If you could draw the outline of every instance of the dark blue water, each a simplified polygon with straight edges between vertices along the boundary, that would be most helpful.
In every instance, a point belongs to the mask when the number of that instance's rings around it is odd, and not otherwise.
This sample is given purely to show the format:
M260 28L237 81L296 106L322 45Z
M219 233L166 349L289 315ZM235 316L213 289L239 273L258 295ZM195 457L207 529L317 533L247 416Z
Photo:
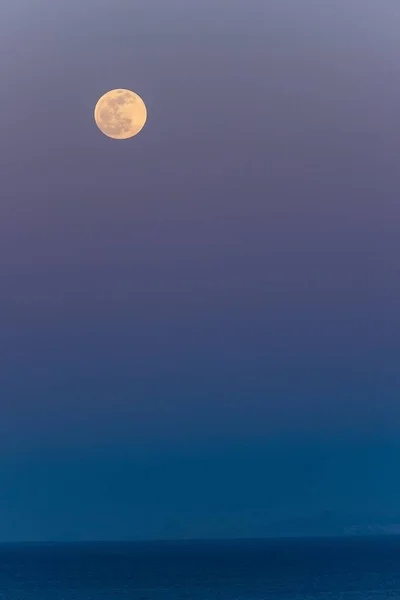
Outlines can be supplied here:
M201 600L332 599L400 599L400 537L374 538L366 537L342 539L276 540L228 542L203 542L91 544L4 545L0 547L0 600L111 600L115 599L160 600Z

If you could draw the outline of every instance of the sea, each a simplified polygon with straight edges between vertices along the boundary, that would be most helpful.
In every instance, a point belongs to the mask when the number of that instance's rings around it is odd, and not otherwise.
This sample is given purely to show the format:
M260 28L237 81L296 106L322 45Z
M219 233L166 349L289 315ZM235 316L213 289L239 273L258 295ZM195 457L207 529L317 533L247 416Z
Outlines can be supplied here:
M400 537L394 536L378 537L366 536L343 538L273 539L229 541L207 541L41 544L5 544L0 546L0 600L288 600L312 600L319 599L340 600L400 600Z

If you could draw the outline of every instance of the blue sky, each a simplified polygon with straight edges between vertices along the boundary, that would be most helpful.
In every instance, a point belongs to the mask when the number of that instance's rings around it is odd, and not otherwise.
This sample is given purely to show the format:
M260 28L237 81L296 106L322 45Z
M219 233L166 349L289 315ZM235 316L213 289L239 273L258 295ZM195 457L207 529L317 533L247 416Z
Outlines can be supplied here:
M278 525L305 516L312 532L333 528L325 511L338 510L345 521L397 523L392 499L400 493L393 481L398 461L399 398L400 298L398 225L400 177L398 168L400 84L398 24L400 9L395 1L193 1L112 2L85 0L62 3L4 1L0 9L0 207L1 291L0 386L0 465L4 489L0 495L0 522L3 539L50 539L251 535L303 531L308 525ZM119 143L102 136L93 123L93 107L103 92L116 87L132 88L146 101L149 117L145 129L135 139ZM363 512L356 507L371 493L371 507Z

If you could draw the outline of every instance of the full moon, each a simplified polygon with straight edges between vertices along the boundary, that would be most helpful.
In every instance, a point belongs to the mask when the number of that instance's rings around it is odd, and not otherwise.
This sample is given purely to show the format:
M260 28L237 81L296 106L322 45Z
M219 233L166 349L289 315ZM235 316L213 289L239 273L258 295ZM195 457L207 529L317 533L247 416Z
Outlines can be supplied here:
M94 110L94 117L96 124L102 133L111 138L116 139L127 139L136 135L141 131L145 124L147 119L147 110L144 102L141 97L134 92L126 89L114 89L104 94L98 101Z

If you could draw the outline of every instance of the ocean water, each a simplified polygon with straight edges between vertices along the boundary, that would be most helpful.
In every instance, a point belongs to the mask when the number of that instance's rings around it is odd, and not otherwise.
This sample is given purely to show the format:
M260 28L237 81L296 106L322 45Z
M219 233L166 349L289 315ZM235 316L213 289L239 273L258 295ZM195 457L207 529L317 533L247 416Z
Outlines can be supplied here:
M400 537L366 537L339 539L315 539L212 542L164 542L0 545L0 600L243 600L372 599L400 599Z

